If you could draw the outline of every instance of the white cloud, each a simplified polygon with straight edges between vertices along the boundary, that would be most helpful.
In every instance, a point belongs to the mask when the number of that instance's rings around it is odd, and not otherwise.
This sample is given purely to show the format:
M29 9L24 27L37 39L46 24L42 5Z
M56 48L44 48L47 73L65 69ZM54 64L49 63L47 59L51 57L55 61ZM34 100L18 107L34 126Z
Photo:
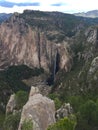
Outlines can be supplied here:
M35 10L48 11L62 11L62 9L58 7L48 6L39 6L41 7L35 6L30 6L22 7L24 6L18 7L20 6L14 6L13 8L9 8L1 7L0 5L0 13L4 12L8 13L17 12L21 13L24 11L22 10L28 9Z
M25 9L39 10L46 11L53 11L68 12L70 13L75 12L79 12L93 10L98 9L98 4L96 4L97 2L97 0L18 0L20 1L16 0L5 0L7 1L20 3L18 2L31 2L31 3L35 2L39 2L40 4L40 6L29 6L23 7L23 6L21 7L15 6L12 8L8 8L0 7L0 12L4 12L11 13L9 12L14 12L18 11L16 12L21 12ZM60 6L51 6L51 4L55 4L58 3L64 3L64 5Z
M29 3L41 1L39 0L4 0L8 2L20 3L31 2Z

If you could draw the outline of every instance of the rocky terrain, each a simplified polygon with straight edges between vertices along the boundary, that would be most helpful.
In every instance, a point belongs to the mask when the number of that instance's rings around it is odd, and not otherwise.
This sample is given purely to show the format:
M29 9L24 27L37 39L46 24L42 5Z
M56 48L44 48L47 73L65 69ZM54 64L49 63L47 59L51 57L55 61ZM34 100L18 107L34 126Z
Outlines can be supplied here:
M93 11L83 12L73 14L76 16L79 16L91 18L98 18L98 10L91 10Z
M1 23L7 20L12 14L10 14L0 13L0 23Z
M1 122L1 126L6 130L10 124L10 130L16 130L21 128L22 116L24 119L30 115L31 115L33 119L25 122L25 126L29 123L30 126L32 126L32 120L35 128L37 124L39 130L49 130L59 128L71 130L67 127L68 121L70 126L71 124L73 129L80 130L97 130L98 128L98 91L98 39L98 19L84 18L58 12L47 12L33 11L25 10L23 14L16 13L6 21L0 25L0 89L0 113L4 112L3 113ZM28 94L30 90L31 86L33 86L36 88L37 92L35 96L31 95L33 102L29 99L28 101ZM46 113L47 117L48 118L44 126L41 119L47 118L46 117L42 117L41 112L43 113L44 108ZM57 115L56 119L52 118L50 123L50 118L54 114L49 115L50 108L53 108L53 112ZM50 100L54 101L56 111L54 112L54 105L53 107L47 103L52 101ZM6 106L9 96L14 93L16 95L12 95L7 106ZM5 107L6 109L6 113L11 113L6 115L5 121L3 120L5 112ZM56 123L48 128L48 125L56 121ZM40 103L42 109L37 107ZM68 116L73 113L75 115ZM49 110L46 110L48 105ZM36 124L35 121L39 121ZM67 123L63 124L63 121ZM18 126L20 121L20 127ZM32 115L33 111L35 113ZM7 97L5 100L5 96ZM35 109L35 105L37 109ZM30 108L34 108L34 110Z
M57 59L59 58L59 64L58 62L59 69L64 69L67 71L69 71L71 67L72 62L72 58L68 48L69 48L68 45L67 41L61 41L61 42L53 40L54 41L48 40L48 39L46 35L50 35L48 36L53 37L52 35L64 35L59 32L54 30L45 32L46 31L42 31L37 27L36 26L33 30L30 25L28 25L23 18L21 18L19 14L16 14L12 16L9 21L7 21L0 26L1 33L0 34L0 68L3 69L4 69L9 66L14 65L19 65L24 64L30 67L44 68L44 70L49 72L50 71L52 70L56 60ZM57 42L59 43L56 43Z
M23 107L21 114L20 120L18 126L17 124L18 130L22 130L24 126L24 122L25 123L29 121L30 122L31 120L32 128L34 130L46 130L48 127L56 122L56 120L58 120L62 118L67 117L72 114L72 108L69 103L65 103L61 108L56 111L55 108L55 106L54 101L46 97L41 94L40 95L40 90L36 87L32 86L30 91L29 98L27 102ZM16 108L17 104L16 98L15 97L16 95L14 94L12 95L11 95L6 107L6 115L9 115L11 112L14 116L18 112Z
M21 130L22 128L23 122L26 120L30 120L30 118L33 122L33 129L36 130L46 130L48 127L50 125L54 123L55 123L55 106L53 101L52 100L45 97L40 94L38 89L34 87L32 87L31 90L29 97L29 99L25 106L23 108L21 118L19 125L19 126L18 130Z

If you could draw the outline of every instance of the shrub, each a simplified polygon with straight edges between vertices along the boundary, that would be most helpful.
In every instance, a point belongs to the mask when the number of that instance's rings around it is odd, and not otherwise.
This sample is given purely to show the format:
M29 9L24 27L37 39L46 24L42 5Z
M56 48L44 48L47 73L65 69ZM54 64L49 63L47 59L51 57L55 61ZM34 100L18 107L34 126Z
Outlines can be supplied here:
M60 98L55 98L54 101L56 110L57 109L59 109L61 107L62 103L59 99Z
M27 101L28 97L28 93L24 91L21 91L21 90L17 92L15 97L16 101L16 106L18 110L22 108L23 106L23 104L24 106Z
M54 100L56 110L57 109L59 109L61 107L62 103L59 98L58 95L54 94L49 94L49 99L50 97L53 101Z
M33 130L33 124L31 120L24 120L24 122L23 122L21 130Z
M3 130L17 130L19 125L20 117L20 113L15 113L17 114L12 114L7 116L5 119L3 128L5 129Z
M79 130L84 130L82 129L87 130L93 130L91 129L96 130L98 129L98 106L97 102L94 102L93 100L89 100L87 101L83 104L80 106L79 111L77 114L77 116L78 126L77 126Z
M72 114L69 118L67 117L64 118L59 120L59 121L54 124L50 126L49 127L47 130L75 130L76 122L76 117L73 115Z
M81 106L80 111L82 118L86 120L89 126L90 125L95 124L96 120L95 118L96 118L95 114L96 115L98 116L98 115L97 111L98 113L97 109L98 109L95 102L91 100L88 100L86 103ZM97 121L98 123L98 120Z
M5 119L5 115L2 111L2 114L0 111L0 130L2 129L4 120Z

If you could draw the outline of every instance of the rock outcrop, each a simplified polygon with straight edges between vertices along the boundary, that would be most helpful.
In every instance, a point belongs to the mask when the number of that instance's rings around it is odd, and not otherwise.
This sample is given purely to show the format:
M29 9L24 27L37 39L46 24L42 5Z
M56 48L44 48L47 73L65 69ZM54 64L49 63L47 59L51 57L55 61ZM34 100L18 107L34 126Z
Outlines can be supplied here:
M54 123L55 123L55 109L54 102L50 99L41 95L41 94L37 92L39 92L38 88L32 87L31 90L29 97L29 98L28 102L24 106L22 111L21 118L18 130L21 130L23 124L25 120L29 120L30 119L33 123L33 130L46 130L48 127L50 125Z
M98 57L95 57L91 63L90 68L87 75L87 79L89 84L89 89L91 89L93 85L94 89L97 87L98 81Z
M57 110L55 116L57 121L58 120L62 118L67 117L74 112L73 111L73 110L70 104L69 103L65 103L61 108Z
M91 65L90 69L89 70L89 75L92 75L97 72L98 68L98 57L95 57L92 62Z
M26 79L22 81L29 86L34 86L38 88L40 92L40 94L42 94L44 96L50 95L49 94L51 91L52 87L49 86L46 81L47 81L47 75L43 74L40 74L42 75L31 77L31 78L26 80Z
M13 94L11 95L6 107L6 114L11 113L12 113L16 105L15 96L15 94Z
M21 18L19 14L14 14L9 20L5 22L0 25L0 69L3 69L9 66L14 65L19 65L24 64L30 67L33 67L42 68L48 72L54 68L54 66L56 59L54 58L59 58L59 62L57 66L59 66L59 69L64 69L65 71L69 71L72 65L72 58L69 49L68 43L64 40L63 40L57 44L55 40L48 40L47 35L46 37L46 32L41 30L37 27L33 28L22 18ZM53 36L55 32L56 31L52 31Z

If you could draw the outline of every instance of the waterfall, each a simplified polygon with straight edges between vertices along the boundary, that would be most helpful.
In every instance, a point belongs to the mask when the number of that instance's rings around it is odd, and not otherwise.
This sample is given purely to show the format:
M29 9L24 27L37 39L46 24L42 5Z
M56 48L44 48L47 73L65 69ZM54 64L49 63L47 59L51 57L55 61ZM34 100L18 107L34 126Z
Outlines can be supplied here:
M54 61L53 72L53 83L54 81L55 76L56 72L56 68L57 58L57 50L54 57Z
M56 51L54 57L52 66L51 70L51 74L49 78L47 80L48 85L50 85L54 84L54 81L56 73L59 71L59 68L60 56L57 50Z

